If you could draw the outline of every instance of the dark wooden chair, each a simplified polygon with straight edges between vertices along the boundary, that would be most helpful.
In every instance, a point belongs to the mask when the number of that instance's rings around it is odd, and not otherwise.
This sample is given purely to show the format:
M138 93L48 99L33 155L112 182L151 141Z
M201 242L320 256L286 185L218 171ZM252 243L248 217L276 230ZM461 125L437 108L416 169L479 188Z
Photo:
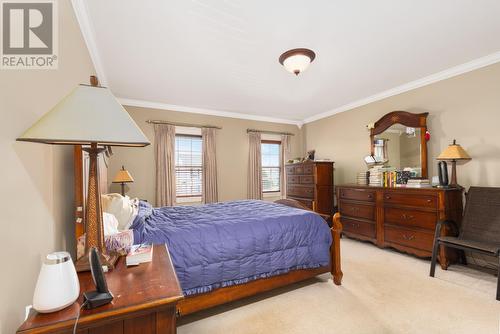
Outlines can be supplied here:
M434 277L438 250L440 246L450 247L464 251L469 251L497 257L498 258L500 254L500 188L492 187L472 187L468 190L464 215L460 232L459 237L441 236L441 229L444 224L451 224L446 221L438 222L435 233L432 257L431 261L430 276ZM498 275L496 299L500 301L500 266L498 270Z

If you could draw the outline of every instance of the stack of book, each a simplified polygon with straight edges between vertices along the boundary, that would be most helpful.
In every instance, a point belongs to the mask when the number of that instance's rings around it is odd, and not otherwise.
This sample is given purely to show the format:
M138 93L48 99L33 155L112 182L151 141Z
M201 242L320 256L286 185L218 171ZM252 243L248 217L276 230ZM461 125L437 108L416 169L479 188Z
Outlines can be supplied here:
M430 183L428 179L409 179L406 185L408 187L417 187L415 188L422 187L429 187L430 185Z
M381 186L382 184L382 175L381 166L374 166L376 167L372 167L369 171L369 185L372 186Z
M364 171L366 172L361 172L357 173L356 179L356 183L359 185L367 185L369 182L369 175L370 175L368 171Z

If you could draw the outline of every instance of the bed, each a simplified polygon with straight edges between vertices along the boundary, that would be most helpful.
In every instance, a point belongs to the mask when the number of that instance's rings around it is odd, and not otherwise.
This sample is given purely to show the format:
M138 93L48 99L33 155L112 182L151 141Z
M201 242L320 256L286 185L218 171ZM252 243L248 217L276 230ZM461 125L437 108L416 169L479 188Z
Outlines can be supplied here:
M342 275L340 264L340 238L341 226L338 214L334 216L331 229L321 216L305 208L298 202L291 200L282 200L277 203L247 200L212 204L200 206L185 206L154 208L146 202L140 201L139 211L131 227L134 234L134 243L167 244L181 286L186 297L177 305L179 314L184 315L307 279L325 273L330 272L336 285L341 285Z

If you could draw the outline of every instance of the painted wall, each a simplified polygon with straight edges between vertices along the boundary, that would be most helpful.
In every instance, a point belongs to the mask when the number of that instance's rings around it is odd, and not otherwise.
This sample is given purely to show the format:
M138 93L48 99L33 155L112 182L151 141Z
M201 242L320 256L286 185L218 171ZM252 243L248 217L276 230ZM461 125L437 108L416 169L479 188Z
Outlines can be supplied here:
M429 176L437 175L437 162L434 158L455 138L471 156L473 160L457 167L458 183L467 187L471 185L500 186L500 64L495 64L490 66L398 95L320 120L305 125L305 140L307 149L316 149L318 158L330 158L335 161L335 176L337 184L355 182L355 173L366 169L363 159L369 152L369 132L364 125L376 121L385 114L394 110L404 110L415 113L429 112L428 123L431 138L428 144Z
M151 124L145 122L149 119L163 120L203 125L213 125L223 127L216 133L216 146L217 154L219 201L247 199L248 142L247 128L252 128L262 130L283 131L295 134L292 138L292 157L303 156L303 148L301 132L298 126L212 116L127 106L127 110L149 139L153 145L143 148L114 148L114 154L111 158L108 177L110 181L123 164L129 170L135 181L128 186L127 194L132 197L138 197L154 204L155 196L155 177L154 154L154 130ZM119 192L119 185L112 184L110 188L112 192Z
M86 83L94 71L69 0L58 1L59 21L59 66L57 70L0 70L0 151L2 156L1 171L0 201L3 205L0 221L1 230L0 241L2 248L0 255L1 270L0 281L0 333L14 333L23 320L26 306L32 304L32 297L42 258L51 251L74 248L73 211L73 168L71 147L61 147L30 143L14 142L17 137L74 88L79 83Z

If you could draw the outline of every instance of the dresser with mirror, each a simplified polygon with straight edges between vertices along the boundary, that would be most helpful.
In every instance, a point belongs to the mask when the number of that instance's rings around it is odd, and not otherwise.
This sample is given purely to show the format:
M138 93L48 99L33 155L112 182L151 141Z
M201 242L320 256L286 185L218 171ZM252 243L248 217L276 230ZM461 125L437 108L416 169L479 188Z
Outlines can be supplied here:
M455 228L444 228L440 231L441 235L456 235L461 222L462 210L462 188L435 188L426 184L414 186L399 184L385 187L383 182L379 185L342 184L336 187L338 207L343 225L343 234L349 237L370 242L382 248L389 247L421 257L430 257L432 253L433 241L436 225L439 220L449 220L454 222ZM428 180L427 133L427 113L415 114L403 111L395 111L385 115L370 128L370 152L378 164L391 167L398 170L408 170L413 180ZM442 248L439 253L441 268L446 269L450 261L455 261L456 253Z

